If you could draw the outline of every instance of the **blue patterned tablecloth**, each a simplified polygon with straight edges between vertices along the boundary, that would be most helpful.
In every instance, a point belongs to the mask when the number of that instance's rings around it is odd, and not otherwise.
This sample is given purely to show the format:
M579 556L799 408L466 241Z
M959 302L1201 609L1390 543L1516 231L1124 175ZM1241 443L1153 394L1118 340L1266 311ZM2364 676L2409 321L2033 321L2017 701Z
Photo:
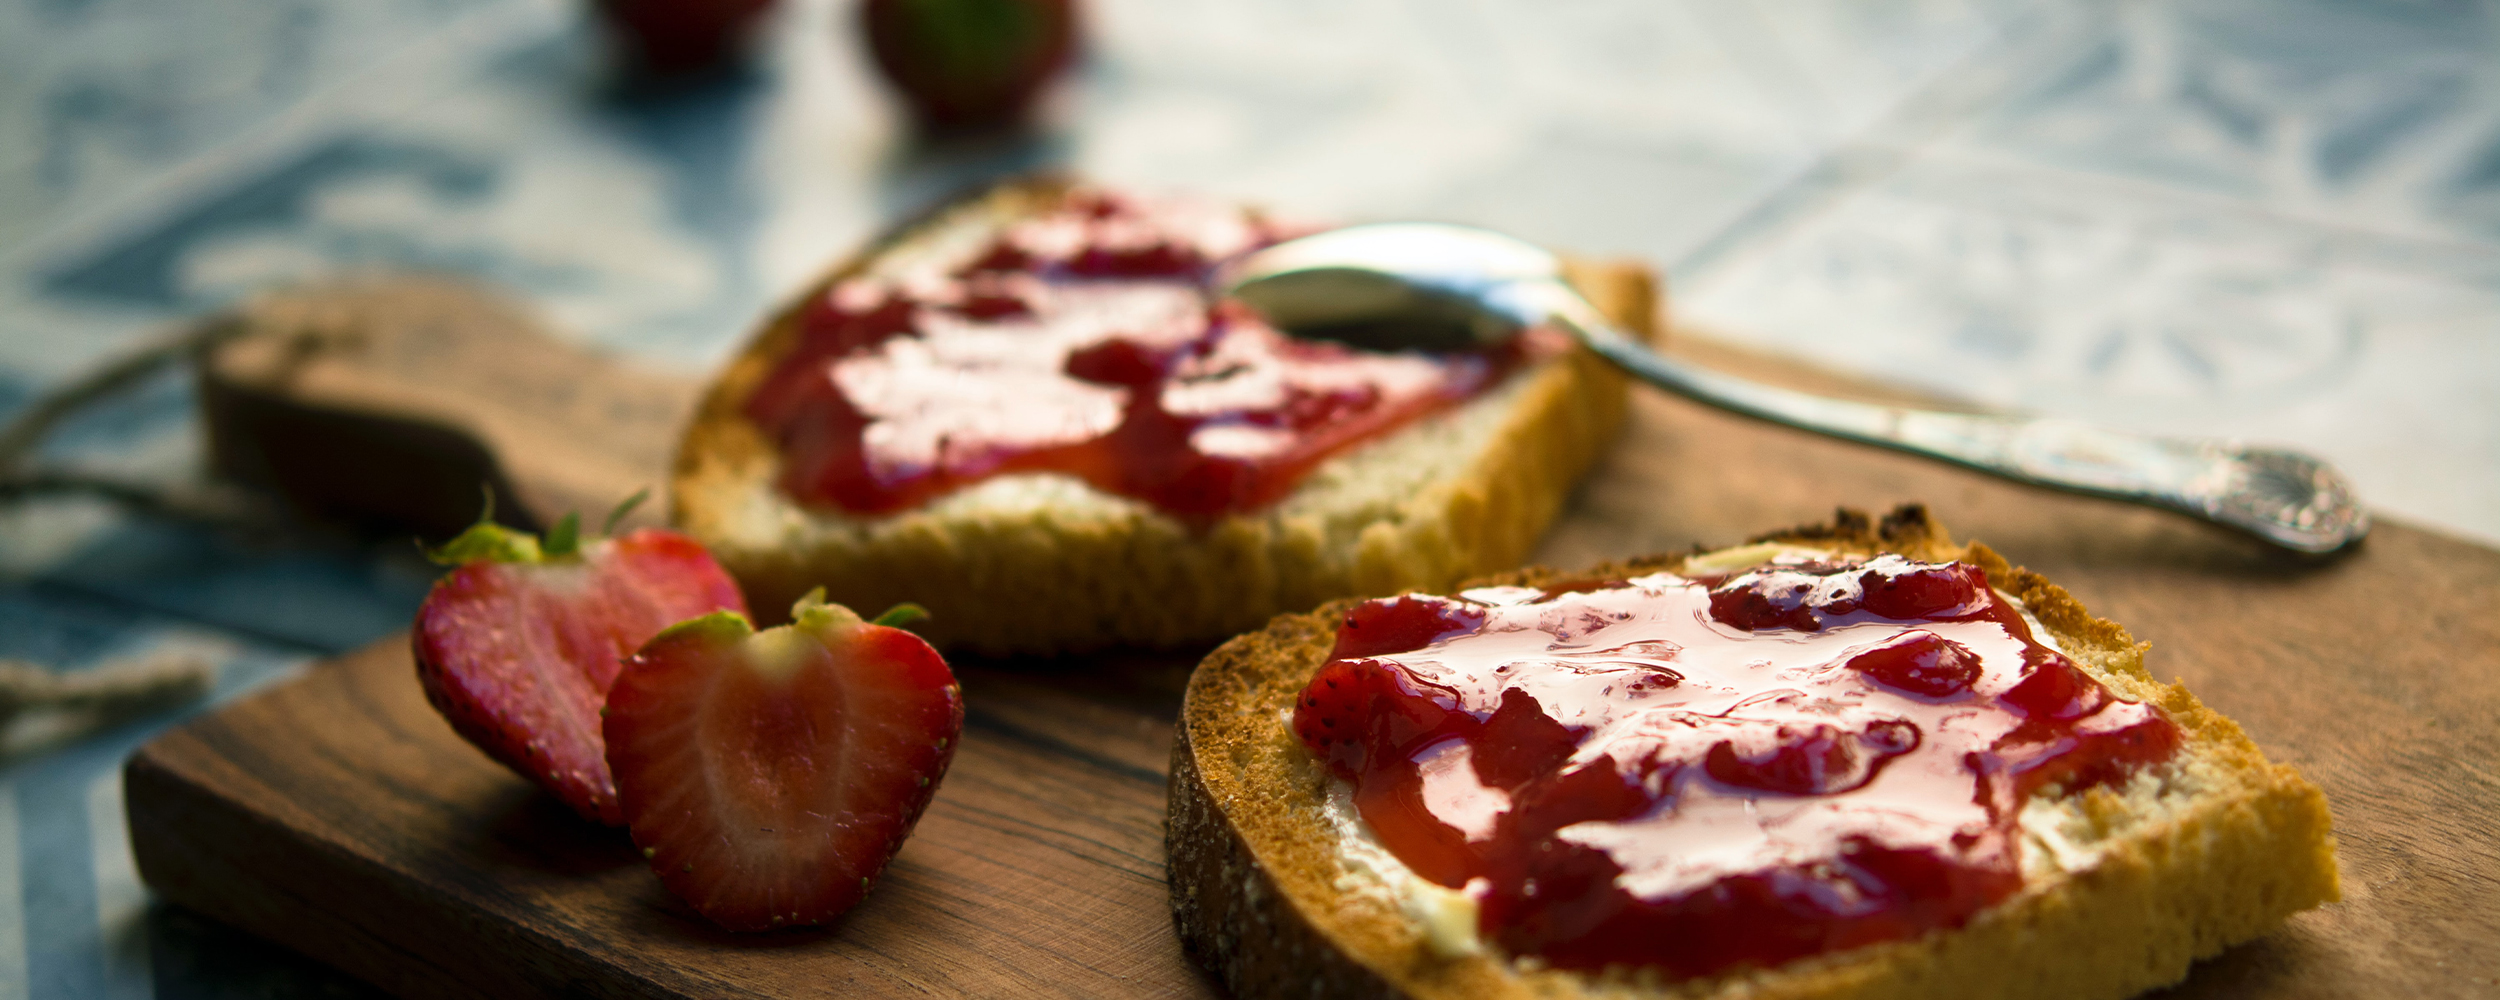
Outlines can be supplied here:
M2500 541L2500 4L2226 0L2117 4L1974 0L1808 0L1770 5L1670 0L1095 0L1084 72L1024 139L933 147L913 141L864 69L841 1L785 0L749 72L661 93L615 86L581 4L544 0L0 0L0 414L153 331L268 285L368 269L423 268L480 276L518 292L568 331L649 363L696 369L718 361L758 310L885 222L986 176L1049 165L1120 183L1210 191L1326 218L1433 217L1481 223L1580 251L1637 255L1668 269L1681 320L1728 339L1975 399L2138 429L2291 443L2336 460L2384 514L2469 538ZM400 627L429 579L406 551L302 540L252 542L61 500L0 508L0 654L75 669L148 650L189 649L223 664L220 699ZM148 902L123 837L116 766L168 716L0 760L0 998L361 995L365 988L228 930ZM188 389L172 378L75 423L45 456L116 474L184 478L200 460Z

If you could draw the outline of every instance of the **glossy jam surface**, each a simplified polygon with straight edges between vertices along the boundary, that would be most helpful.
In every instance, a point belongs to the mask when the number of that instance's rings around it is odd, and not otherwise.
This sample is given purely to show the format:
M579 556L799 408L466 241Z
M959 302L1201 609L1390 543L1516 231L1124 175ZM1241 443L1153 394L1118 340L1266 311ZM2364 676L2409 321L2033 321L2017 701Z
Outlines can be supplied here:
M1950 928L2020 887L2019 804L2036 789L2113 782L2176 752L2179 730L2156 707L2120 699L2044 643L1976 567L1883 557L1867 562L1785 561L1720 580L1662 574L1544 590L1500 588L1368 602L1347 613L1333 654L1298 700L1292 724L1306 746L1349 784L1365 825L1421 878L1474 895L1485 940L1558 966L1651 965L1690 977Z
M1484 390L1533 351L1556 349L1547 338L1496 351L1445 355L1375 353L1284 336L1236 304L1216 301L1208 291L1216 262L1286 235L1228 208L1080 193L1054 213L1016 223L987 243L915 273L841 282L803 307L798 344L750 398L747 413L782 449L782 490L801 502L871 515L902 511L993 476L1015 472L1061 472L1195 522L1258 508L1284 497L1322 459Z

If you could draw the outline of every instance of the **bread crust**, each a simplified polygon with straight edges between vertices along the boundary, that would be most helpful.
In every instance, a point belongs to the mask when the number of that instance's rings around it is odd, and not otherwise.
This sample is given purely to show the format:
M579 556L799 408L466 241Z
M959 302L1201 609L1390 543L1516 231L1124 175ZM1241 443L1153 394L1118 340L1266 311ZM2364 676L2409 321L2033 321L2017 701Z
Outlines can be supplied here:
M2330 817L2323 793L2288 766L2269 763L2237 725L2144 671L2142 646L2117 624L2093 617L2068 592L1979 544L1956 545L1922 508L1911 504L1878 521L1845 509L1831 522L1756 537L1865 555L1889 551L1924 560L1960 559L1981 566L1995 587L2019 598L2066 652L2120 696L2159 704L2185 734L2181 754L2121 789L2097 788L2035 806L2055 809L2065 828L2100 837L2097 859L2074 870L2027 876L2025 889L1957 929L1698 980L1671 981L1650 970L1612 968L1595 975L1540 968L1490 955L1442 957L1426 946L1419 928L1376 894L1362 892L1321 812L1332 781L1281 723L1292 699L1325 658L1348 600L1283 617L1221 646L1200 665L1189 687L1174 748L1167 843L1175 924L1189 952L1245 1000L1272 997L1562 998L1585 997L1841 998L2024 997L2108 1000L2181 980L2193 961L2266 932L2292 912L2339 898ZM1684 556L1638 558L1570 573L1535 568L1483 578L1466 585L1538 585L1677 569Z
M835 602L870 609L913 600L933 611L925 632L934 643L989 653L1070 651L1115 644L1161 647L1211 641L1332 597L1448 584L1523 559L1624 418L1622 374L1582 350L1542 362L1474 400L1326 461L1283 502L1195 529L1143 503L1104 494L1070 477L1036 474L999 477L915 510L880 518L855 518L793 504L776 489L779 452L742 411L746 400L797 341L801 305L829 287L968 228L983 231L1057 205L1073 188L1064 179L1036 178L999 186L908 225L841 265L778 313L714 383L682 440L672 477L672 518L710 548L745 588L751 605L767 616L817 585ZM1603 311L1646 338L1655 334L1656 290L1647 270L1626 266L1573 266L1571 277ZM1395 475L1420 465L1440 473L1392 486Z

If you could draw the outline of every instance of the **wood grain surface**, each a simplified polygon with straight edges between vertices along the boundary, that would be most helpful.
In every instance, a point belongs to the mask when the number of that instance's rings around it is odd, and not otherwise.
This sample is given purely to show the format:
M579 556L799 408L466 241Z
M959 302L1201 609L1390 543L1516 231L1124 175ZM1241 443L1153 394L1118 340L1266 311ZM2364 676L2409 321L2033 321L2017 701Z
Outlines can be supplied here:
M1180 673L1156 663L1119 675L1119 690L1090 692L996 668L961 671L969 708L964 740L940 794L876 891L835 930L738 936L715 929L662 889L621 831L588 824L460 741L424 701L402 639L357 652L152 743L129 763L125 786L141 874L165 897L275 939L400 995L434 997L616 996L749 997L789 996L1182 997L1210 994L1171 934L1160 859L1164 759Z
M740 938L713 931L663 892L619 833L591 827L459 741L421 700L401 639L392 639L174 730L132 758L125 788L141 874L167 899L252 930L406 996L1198 996L1214 989L1182 956L1169 927L1160 851L1165 754L1190 653L959 664L970 714L962 752L918 832L869 901L832 930ZM2205 997L2488 997L2500 989L2500 551L2384 521L2360 550L2327 560L2297 558L2171 515L2054 494L1749 421L1644 391L1625 435L1543 544L1541 561L1559 565L1726 542L1852 507L1926 501L1947 525L2043 572L2150 643L2155 674L2180 679L2326 788L2335 811L2346 898L2198 967L2171 995ZM1686 335L1673 351L1724 369L1792 385L1873 399L1891 394Z
M200 367L200 394L212 468L225 477L267 488L307 515L360 526L446 539L477 519L481 484L495 496L500 521L539 531L569 512L581 512L590 524L636 490L662 491L678 433L701 385L696 378L650 370L595 352L550 332L520 305L478 287L446 279L378 277L266 294L235 309L243 333L216 346ZM639 507L627 524L657 524L664 514L664 503Z

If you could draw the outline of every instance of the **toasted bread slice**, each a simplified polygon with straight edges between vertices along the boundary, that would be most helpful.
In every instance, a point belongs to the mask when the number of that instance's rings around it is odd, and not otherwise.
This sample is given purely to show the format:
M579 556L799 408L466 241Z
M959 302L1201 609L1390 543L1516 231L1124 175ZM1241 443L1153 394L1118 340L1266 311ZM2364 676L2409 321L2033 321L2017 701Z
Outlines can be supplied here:
M1624 413L1624 378L1604 363L1578 350L1534 364L1472 400L1327 460L1279 503L1202 527L1185 524L1146 503L1101 491L1070 475L1018 474L994 477L899 514L869 517L795 503L775 486L782 460L774 445L743 413L745 402L798 340L799 303L777 314L713 385L682 442L671 483L674 522L707 545L744 586L754 608L781 608L812 587L824 586L831 602L870 609L913 600L933 612L925 631L933 642L991 653L1063 651L1114 644L1164 646L1213 641L1332 597L1447 584L1523 560L1575 483L1606 446ZM908 225L813 285L799 304L850 277L890 274L976 248L1006 224L1058 206L1073 190L1065 181L1032 180L996 188ZM1645 336L1652 330L1657 298L1647 271L1626 267L1578 267L1572 277L1602 310Z
M2270 764L2237 725L2144 671L2141 646L2116 624L2092 617L2065 591L1979 544L1957 545L1915 505L1876 523L1846 510L1832 526L1787 530L1755 540L1863 556L1888 551L1927 561L1962 560L1981 566L1997 589L2018 599L2063 650L2121 697L2158 704L2183 730L2182 750L2125 784L2070 794L2043 790L2024 807L2024 888L1956 929L1698 979L1672 980L1651 969L1610 967L1598 975L1543 967L1474 945L1471 920L1453 921L1349 844L1342 814L1327 806L1337 782L1304 748L1287 726L1293 700L1328 656L1348 600L1278 619L1217 649L1198 669L1188 690L1171 773L1168 853L1176 924L1190 952L1241 997L1702 997L1793 998L1954 997L2117 998L2182 979L2191 962L2268 931L2292 912L2338 898L2329 813L2322 792L2287 766ZM1528 585L1702 568L1724 573L1769 557L1770 546L1686 557L1654 557L1568 574L1533 568L1474 583Z

